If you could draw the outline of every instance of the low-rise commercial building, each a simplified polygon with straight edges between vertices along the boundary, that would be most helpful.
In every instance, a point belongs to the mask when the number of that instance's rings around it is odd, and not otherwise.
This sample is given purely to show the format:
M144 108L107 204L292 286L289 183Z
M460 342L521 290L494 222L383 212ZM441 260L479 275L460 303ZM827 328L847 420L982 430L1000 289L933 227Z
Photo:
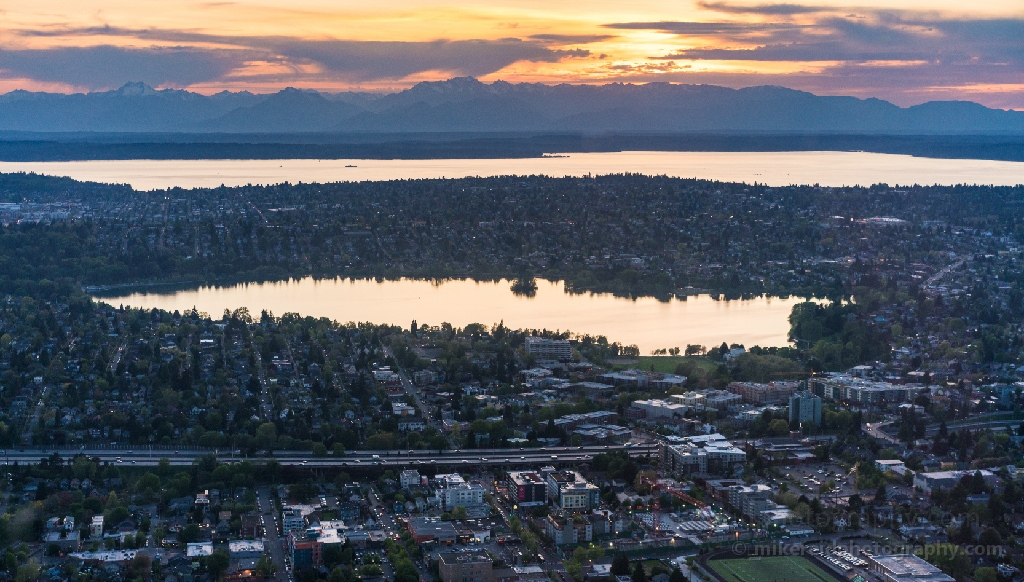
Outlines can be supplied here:
M493 582L493 560L484 552L441 552L438 557L439 576L443 582Z
M460 506L466 507L473 505L481 505L484 501L484 495L486 491L483 486L477 483L463 483L453 483L446 487L438 489L435 493L437 504L442 510L449 511L455 507Z
M416 543L420 544L431 541L435 541L440 544L449 545L455 542L457 535L455 528L450 522L442 521L437 518L414 518L409 520L408 524L408 528Z
M884 472L888 471L892 471L903 476L908 470L903 461L899 460L875 460L875 467Z
M680 444L662 444L662 459L664 467L669 471L685 473L720 474L728 475L743 467L746 461L746 453L735 446L719 433L684 438Z
M927 494L931 494L935 489L951 489L966 476L970 477L979 472L987 484L993 484L998 480L996 475L990 471L986 470L978 470L976 471L944 471L928 473L916 473L913 482L915 487L918 487Z
M822 395L826 398L850 403L876 405L898 404L908 401L914 390L912 387L897 385L886 382L866 380L845 374L831 374L826 378L815 382L821 387Z
M659 399L651 399L649 400L638 400L631 403L630 417L637 419L655 420L666 418L684 418L687 411L692 409L684 404L674 403Z
M749 382L732 382L727 387L728 392L739 395L745 403L757 405L775 405L787 403L790 397L798 390L799 386L798 382L772 382L765 384Z
M81 543L80 532L75 530L67 531L63 529L45 532L43 539L44 543L48 546L53 545L58 547L62 551L66 553L71 552L78 552L81 548Z
M890 555L868 556L867 560L869 569L877 574L886 582L954 582L954 578L944 573L937 567L916 556L908 554Z
M593 541L593 528L588 515L577 513L569 514L557 512L549 515L544 522L545 531L556 545L575 544L582 544Z
M710 410L717 410L722 411L738 405L743 401L740 395L731 393L723 390L704 390L702 391L693 391L682 394L669 396L670 400L692 408L697 411Z

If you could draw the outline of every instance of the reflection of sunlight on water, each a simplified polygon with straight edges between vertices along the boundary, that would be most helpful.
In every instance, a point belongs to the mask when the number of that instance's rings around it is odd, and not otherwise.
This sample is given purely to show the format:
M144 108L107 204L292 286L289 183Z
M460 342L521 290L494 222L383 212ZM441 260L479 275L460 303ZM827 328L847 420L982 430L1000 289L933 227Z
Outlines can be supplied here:
M480 176L525 175L575 176L626 173L635 173L738 182L759 182L774 186L797 184L819 184L823 186L866 185L875 183L904 184L978 184L1017 185L1023 180L1024 163L983 160L948 160L900 155L859 152L602 152L598 153L575 153L565 158L389 160L364 160L355 168L345 168L352 160L231 160L104 160L61 162L0 162L0 172L34 172L109 183L127 183L139 190L161 189L177 186L185 188L263 184L382 180Z
M644 355L655 349L699 344L709 347L725 342L746 345L787 346L788 318L793 305L803 300L795 297L726 301L700 296L662 301L651 297L620 298L607 294L566 294L563 283L538 280L536 294L531 297L514 295L507 280L493 282L418 280L385 281L308 278L270 283L252 283L226 287L209 287L167 294L139 293L100 299L114 305L185 311L194 307L217 318L224 310L246 306L252 314L266 310L279 316L288 312L317 317L326 317L340 322L361 321L398 325L407 329L413 319L436 326L445 321L461 328L470 323L496 324L500 321L509 327L560 330L606 336L609 341L637 345Z

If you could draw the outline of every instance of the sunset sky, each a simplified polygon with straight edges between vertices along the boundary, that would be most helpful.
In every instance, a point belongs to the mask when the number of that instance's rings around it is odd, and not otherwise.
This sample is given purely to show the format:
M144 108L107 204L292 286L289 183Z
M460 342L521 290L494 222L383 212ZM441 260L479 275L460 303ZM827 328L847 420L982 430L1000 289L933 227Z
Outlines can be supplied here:
M223 90L274 91L289 86L335 91L402 89L420 81L470 75L485 81L560 83L652 82L705 83L738 87L773 84L827 94L882 98L904 105L939 99L964 99L1002 108L1024 108L1024 4L1019 0L984 0L973 3L945 0L785 3L771 4L723 1L653 0L626 3L620 0L360 1L323 0L192 2L185 0L6 0L0 7L0 92L21 89L68 92L112 89L130 81L143 81L157 88L184 88L209 94Z

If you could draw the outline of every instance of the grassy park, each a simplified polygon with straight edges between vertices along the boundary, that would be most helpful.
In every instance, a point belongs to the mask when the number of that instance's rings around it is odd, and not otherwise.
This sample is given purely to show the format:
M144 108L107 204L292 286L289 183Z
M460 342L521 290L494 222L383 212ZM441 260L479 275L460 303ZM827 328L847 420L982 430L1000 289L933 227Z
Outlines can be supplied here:
M774 556L770 557L751 557L740 559L710 560L707 565L729 582L835 582L835 579L802 557L796 556Z

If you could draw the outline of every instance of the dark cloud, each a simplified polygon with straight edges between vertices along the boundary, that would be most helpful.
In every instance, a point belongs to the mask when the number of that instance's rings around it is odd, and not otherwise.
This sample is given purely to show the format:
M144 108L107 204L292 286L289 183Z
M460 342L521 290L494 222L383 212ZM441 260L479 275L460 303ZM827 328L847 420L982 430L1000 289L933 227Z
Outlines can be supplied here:
M749 23L727 22L658 21L660 22L634 22L605 24L606 28L637 30L654 30L672 34L698 36L719 35L729 35L768 32L776 32L798 30L805 27L799 25L784 23Z
M491 41L475 40L415 42L313 41L274 38L265 40L257 44L293 59L303 59L317 63L344 78L355 81L396 80L418 73L435 70L445 71L460 76L484 76L519 61L556 62L563 58L576 55L568 51L551 50L540 43L509 39Z
M427 42L318 40L308 40L285 37L243 37L215 36L176 31L123 29L107 27L29 32L35 36L72 37L118 36L163 43L201 43L222 45L234 48L210 49L194 47L137 49L108 46L92 48L56 48L30 51L0 51L0 69L7 69L7 76L22 76L40 80L61 82L93 88L114 87L129 81L143 80L152 85L185 85L218 79L249 61L258 60L290 66L297 71L300 65L317 65L323 72L318 78L354 82L402 79L411 75L435 70L458 76L484 76L520 61L549 62L588 56L589 50L553 50L540 41L515 39L481 40L440 40Z
M699 7L717 12L733 14L752 14L782 16L788 16L813 13L830 12L835 9L819 6L783 3L773 4L739 5L723 2L698 2Z
M566 44L588 44L616 38L616 35L573 35L551 34L536 34L529 37L532 40L551 42Z
M974 74L1001 72L1004 83L1019 83L1019 76L1024 70L1024 19L963 19L943 18L893 10L879 10L855 19L827 13L800 25L786 23L686 22L643 22L610 24L611 28L653 30L684 36L714 36L719 40L713 48L688 49L650 58L654 60L733 60L779 62L836 62L844 66L875 62L868 74L884 76L883 69L900 70L908 66L932 68L934 77L946 76L946 84L976 82Z
M151 85L171 84L181 86L204 82L219 78L241 65L245 56L239 51L214 50L185 47L132 49L111 46L90 47L62 47L50 49L16 50L0 50L0 69L10 77L25 77L41 81L62 83L93 88L115 87L130 81L142 81Z

